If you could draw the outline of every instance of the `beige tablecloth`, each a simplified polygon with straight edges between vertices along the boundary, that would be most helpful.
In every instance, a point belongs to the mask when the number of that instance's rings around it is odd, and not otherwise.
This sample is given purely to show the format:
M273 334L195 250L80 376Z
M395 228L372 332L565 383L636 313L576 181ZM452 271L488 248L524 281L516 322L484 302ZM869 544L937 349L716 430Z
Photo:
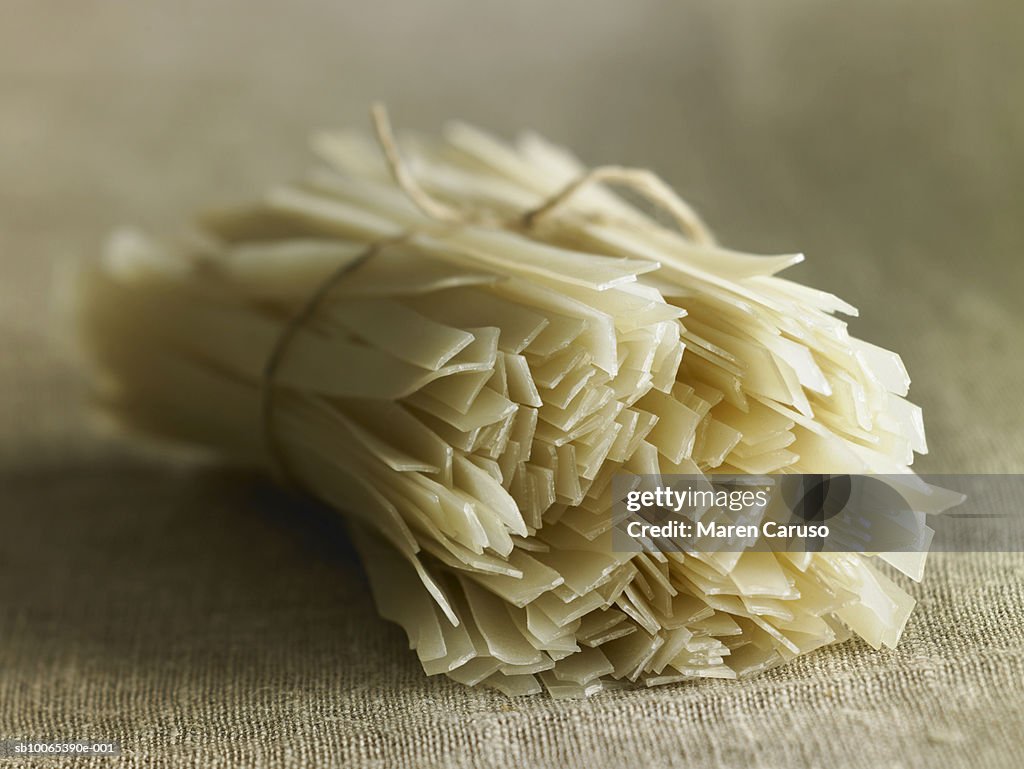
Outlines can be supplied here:
M351 548L317 509L246 473L197 464L88 429L81 379L52 313L53 272L62 260L95 254L105 232L122 222L174 228L197 203L242 198L305 168L304 134L311 127L364 121L367 102L384 96L398 124L432 130L454 115L506 134L528 126L575 147L586 160L654 167L702 210L725 242L761 252L806 251L810 260L793 274L842 295L863 309L853 331L905 354L933 448L919 467L932 472L1018 472L1024 469L1022 312L1024 167L1023 6L1012 1L695 3L623 2L517 3L151 2L15 0L4 4L0 51L0 737L119 739L123 758L78 760L75 766L828 767L1017 767L1024 758L1024 557L1018 554L939 555L915 593L920 603L898 651L878 653L857 642L830 649L746 683L717 682L602 695L586 701L514 700L423 676L400 631L377 618Z

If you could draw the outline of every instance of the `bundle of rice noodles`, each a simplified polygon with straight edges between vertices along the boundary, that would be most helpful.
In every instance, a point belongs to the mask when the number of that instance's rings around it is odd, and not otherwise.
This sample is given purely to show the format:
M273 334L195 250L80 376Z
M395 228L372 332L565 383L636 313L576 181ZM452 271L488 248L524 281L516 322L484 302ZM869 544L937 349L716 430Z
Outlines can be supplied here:
M920 580L921 554L617 552L610 542L611 480L615 474L909 473L914 452L926 451L920 410L905 399L909 380L898 355L852 337L835 313L856 314L841 298L776 276L802 255L757 256L718 247L696 214L650 173L613 168L588 171L568 152L530 133L509 145L465 124L450 125L440 141L394 138L378 111L378 133L323 133L312 142L324 165L297 182L273 188L255 204L203 213L195 237L160 241L132 231L115 233L102 262L77 275L77 323L97 368L97 397L122 423L160 437L206 446L231 459L266 464L347 517L381 614L402 626L426 673L519 695L586 696L608 688L749 676L855 634L877 648L895 646L915 601L887 576L894 567ZM605 182L625 184L638 194L624 195Z

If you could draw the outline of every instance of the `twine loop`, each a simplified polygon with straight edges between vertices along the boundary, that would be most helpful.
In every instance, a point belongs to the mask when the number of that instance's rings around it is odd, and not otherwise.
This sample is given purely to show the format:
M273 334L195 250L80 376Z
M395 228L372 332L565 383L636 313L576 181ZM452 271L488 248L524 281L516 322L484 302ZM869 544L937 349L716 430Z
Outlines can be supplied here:
M387 111L383 104L377 103L370 109L377 139L394 180L407 197L427 216L439 222L456 225L485 224L506 229L532 231L567 207L585 190L598 184L609 183L627 188L669 213L684 236L695 242L705 244L715 242L710 231L693 208L678 196L670 186L649 170L611 165L599 166L589 170L567 184L539 205L512 219L501 219L484 210L466 210L456 208L436 199L420 185L401 156L391 126Z

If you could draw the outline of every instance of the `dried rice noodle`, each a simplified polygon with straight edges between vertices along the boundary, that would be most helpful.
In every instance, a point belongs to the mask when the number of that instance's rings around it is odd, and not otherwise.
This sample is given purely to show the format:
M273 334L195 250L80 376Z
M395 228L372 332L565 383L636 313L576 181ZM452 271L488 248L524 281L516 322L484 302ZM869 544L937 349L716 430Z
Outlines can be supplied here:
M458 123L438 142L408 141L385 158L364 135L324 133L313 144L327 165L247 206L204 213L201 243L180 244L125 231L113 237L101 266L81 273L77 320L98 367L100 399L122 422L163 437L207 446L238 460L281 464L296 484L347 514L382 616L401 625L426 672L520 696L546 690L554 697L578 697L631 684L651 686L692 679L747 677L855 633L875 647L896 645L914 601L866 557L855 554L642 554L614 552L609 540L610 478L616 473L796 472L908 473L914 453L926 450L920 410L905 399L909 381L898 355L852 337L835 313L856 314L842 299L776 276L802 256L756 256L717 247L688 206L670 196L684 234L669 228L601 186L576 184L587 172L568 152L530 134L511 146ZM347 264L351 268L298 324L290 320ZM264 412L266 363L276 348L272 409ZM919 579L924 557L903 555L893 565ZM267 455L267 430L278 457Z

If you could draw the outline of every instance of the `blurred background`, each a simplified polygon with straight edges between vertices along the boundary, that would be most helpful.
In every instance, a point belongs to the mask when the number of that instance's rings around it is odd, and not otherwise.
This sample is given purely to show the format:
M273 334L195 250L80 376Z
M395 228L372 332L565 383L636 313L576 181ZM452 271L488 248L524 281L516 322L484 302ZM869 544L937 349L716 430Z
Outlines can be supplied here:
M911 396L924 406L933 451L919 466L933 472L1021 470L1024 466L1018 386L1024 366L1020 293L1024 285L1024 5L1010 0L929 0L662 2L655 0L491 3L464 1L345 3L332 0L179 2L5 0L0 27L0 258L1 452L86 450L65 354L50 342L51 267L61 259L93 256L111 227L133 223L164 230L180 227L197 206L255 196L268 183L295 176L312 162L305 139L314 127L366 125L368 103L383 98L398 126L433 132L455 116L507 137L529 127L573 148L588 164L617 163L654 168L699 209L727 245L764 253L803 251L809 260L790 274L844 296L863 311L854 332L903 353L914 381Z
M412 752L430 752L429 766L470 764L464 745L485 746L507 766L624 765L753 766L749 750L772 745L781 766L905 766L1012 766L1024 732L1022 590L1024 575L1020 554L936 555L903 642L893 654L847 643L739 686L727 681L564 703L516 701L423 675L400 630L378 618L348 544L320 528L301 502L252 477L192 468L143 453L126 440L88 430L82 373L58 327L53 272L70 259L95 258L108 231L124 223L177 231L199 206L255 197L269 184L298 175L313 161L305 142L311 129L367 124L370 101L385 100L398 127L433 132L456 116L508 138L528 127L572 148L587 163L652 167L701 211L725 245L762 253L804 252L809 259L788 275L837 293L863 310L853 333L902 353L914 381L910 397L923 406L931 450L915 467L933 472L1024 472L1024 4L1015 0L731 0L708 2L641 0L353 2L338 0L3 0L0 17L0 734L41 739L116 738L145 765L401 765ZM636 729L636 743L624 745L609 724Z

